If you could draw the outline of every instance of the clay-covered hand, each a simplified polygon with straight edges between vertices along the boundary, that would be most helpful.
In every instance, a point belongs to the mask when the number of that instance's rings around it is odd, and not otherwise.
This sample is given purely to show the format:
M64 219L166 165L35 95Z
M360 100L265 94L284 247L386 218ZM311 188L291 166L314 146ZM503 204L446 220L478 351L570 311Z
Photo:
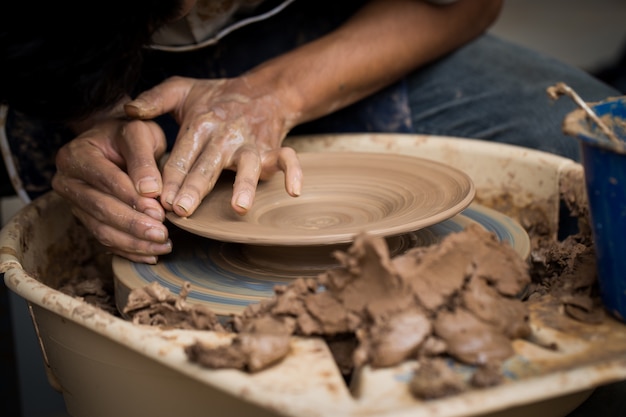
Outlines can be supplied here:
M162 184L161 176L156 162L166 149L164 133L156 123L136 120L108 119L97 123L60 149L56 158L57 172L53 180L53 189L72 203L72 211L95 237L112 252L136 262L156 263L158 255L169 253L172 249L164 223L165 211L156 198L161 194Z
M293 196L300 194L302 171L294 149L282 147L282 142L291 126L283 105L274 93L267 88L252 88L244 76L231 79L203 80L179 77L173 77L140 95L133 101L126 104L125 109L128 116L140 119L150 119L166 113L171 113L179 124L180 130L170 155L162 169L163 187L161 202L165 208L185 217L193 213L207 194L212 190L221 173L225 169L236 171L231 205L238 214L245 214L253 203L258 181L268 179L278 171L284 171L286 192Z

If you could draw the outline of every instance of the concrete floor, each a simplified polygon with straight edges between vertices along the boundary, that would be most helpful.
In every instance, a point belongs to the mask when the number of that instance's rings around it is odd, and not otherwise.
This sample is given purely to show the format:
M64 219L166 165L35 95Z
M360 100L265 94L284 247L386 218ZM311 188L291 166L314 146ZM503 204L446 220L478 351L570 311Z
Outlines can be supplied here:
M506 0L502 16L491 31L495 34L533 48L591 72L611 64L626 45L626 27L623 20L626 15L626 0ZM47 382L39 349L25 303L21 298L11 295L10 302L14 325L15 339L21 393L22 417L62 417L67 416L61 395L52 389ZM626 382L600 388L580 407L567 417L626 417ZM5 198L0 200L0 217L3 223L24 204L16 198Z

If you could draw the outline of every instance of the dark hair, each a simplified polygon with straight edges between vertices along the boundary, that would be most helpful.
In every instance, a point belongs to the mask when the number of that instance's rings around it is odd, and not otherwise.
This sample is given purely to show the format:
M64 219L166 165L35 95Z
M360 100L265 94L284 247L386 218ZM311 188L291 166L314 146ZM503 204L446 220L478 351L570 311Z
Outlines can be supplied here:
M105 110L130 93L138 79L145 45L149 42L154 31L177 16L182 6L182 0L109 0L92 2L88 0L9 0L0 14L0 101L31 116L53 121L68 121L82 119L99 110Z

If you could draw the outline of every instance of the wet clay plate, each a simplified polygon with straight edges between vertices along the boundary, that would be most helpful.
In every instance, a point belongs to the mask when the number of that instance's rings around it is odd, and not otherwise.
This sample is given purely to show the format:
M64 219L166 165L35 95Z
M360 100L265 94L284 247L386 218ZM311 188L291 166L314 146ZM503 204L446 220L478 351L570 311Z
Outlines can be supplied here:
M304 176L302 191L300 197L291 197L285 191L283 174L276 174L271 180L259 182L253 206L246 215L240 216L231 207L233 176L226 172L192 216L183 218L170 212L167 219L180 228L195 234L220 241L264 245L291 245L302 246L351 242L356 234L365 231L374 236L389 236L417 230L453 217L467 207L474 198L475 188L471 179L463 172L440 162L404 155L361 152L342 152L324 153L307 152L299 154Z

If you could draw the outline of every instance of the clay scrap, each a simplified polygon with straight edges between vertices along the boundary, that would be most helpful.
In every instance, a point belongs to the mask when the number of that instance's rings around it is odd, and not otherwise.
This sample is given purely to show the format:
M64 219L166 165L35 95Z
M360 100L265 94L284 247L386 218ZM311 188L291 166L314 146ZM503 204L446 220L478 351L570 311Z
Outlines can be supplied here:
M233 317L224 328L213 318L208 328L219 331L226 330L236 333L231 346L217 348L196 343L185 350L190 360L211 368L232 368L256 372L276 362L289 353L289 335L326 337L333 352L343 352L335 357L341 370L350 371L361 366L384 367L396 365L408 359L417 359L426 364L430 358L451 357L463 363L474 365L484 374L486 368L496 377L477 377L476 381L500 381L497 376L500 363L514 354L512 340L529 336L528 311L524 303L517 297L531 282L527 263L507 244L499 242L495 235L478 226L472 226L460 232L449 235L436 245L412 249L392 259L384 239L363 234L357 236L353 245L344 252L334 253L340 265L321 274L316 278L298 279L291 284L277 287L273 298L249 306L241 315ZM125 312L137 323L167 325L164 317L173 317L178 326L190 326L179 321L185 302L162 292L154 285L133 291ZM436 361L421 369L441 370ZM428 397L437 396L431 391L420 393L414 388L415 394ZM425 372L417 372L413 387L419 386L418 378ZM447 386L437 395L444 395L452 389Z
M154 282L146 286L135 289L129 294L128 301L123 313L132 319L133 323L170 328L204 330L225 331L219 321L218 316L209 309L201 305L193 305L186 302L186 298L190 288L191 283L185 282L178 297L172 294L168 289Z
M513 354L510 340L529 335L528 312L523 303L515 297L530 281L527 265L508 244L501 244L493 234L477 226L448 236L438 244L424 248L415 248L393 259L389 255L384 239L361 234L347 251L334 253L341 265L319 275L317 279L299 280L290 285L276 289L276 296L257 305L252 305L241 315L234 318L234 330L240 333L256 333L281 328L281 332L305 336L331 336L354 334L358 342L352 357L355 367L366 365L377 367L393 366L405 360L429 353L428 346L445 345L446 352L464 363L482 365L503 360Z

